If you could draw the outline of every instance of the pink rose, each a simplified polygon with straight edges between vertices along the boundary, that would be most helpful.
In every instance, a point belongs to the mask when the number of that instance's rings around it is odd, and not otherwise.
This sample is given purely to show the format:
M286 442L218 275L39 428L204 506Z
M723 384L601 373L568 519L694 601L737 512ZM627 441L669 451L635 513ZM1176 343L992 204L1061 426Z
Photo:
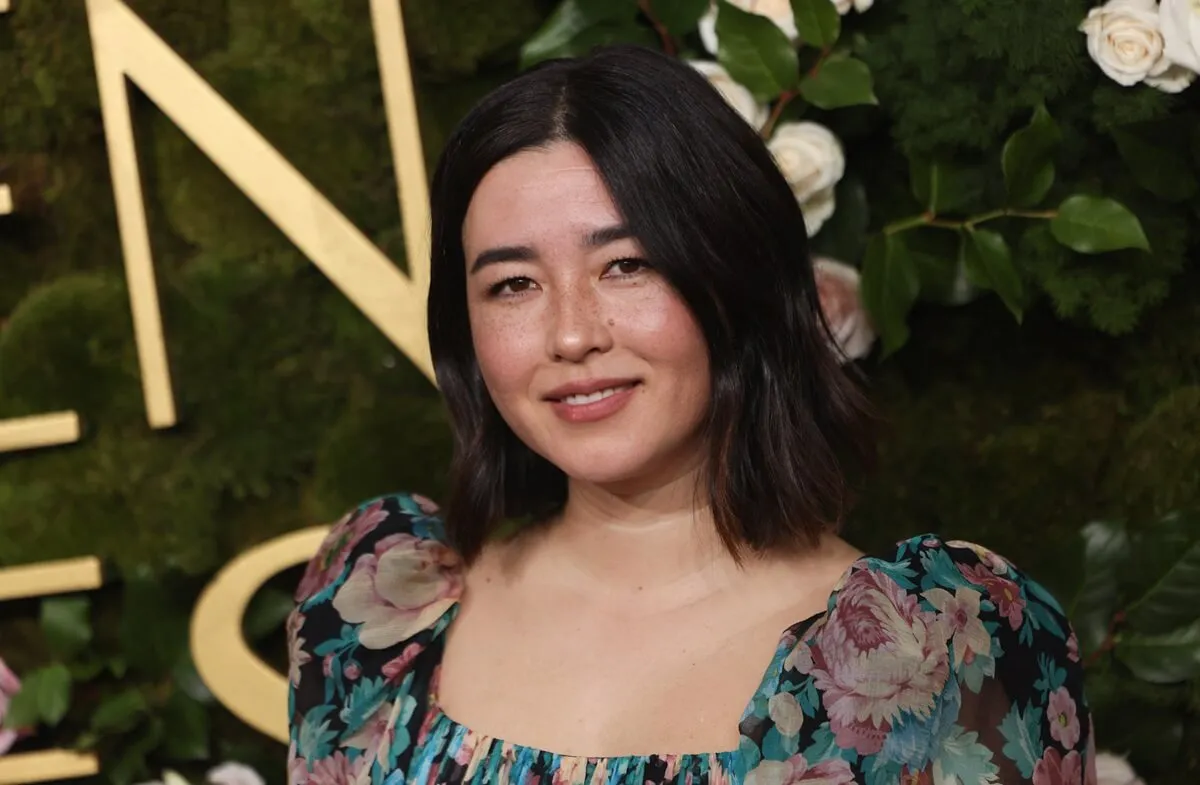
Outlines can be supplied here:
M806 651L790 659L800 672L812 674L825 704L838 745L866 755L879 753L894 720L904 712L928 718L949 677L948 640L952 632L932 612L922 611L918 598L906 592L884 573L858 569L847 578L834 609Z
M1019 587L1014 581L999 576L986 566L982 564L968 566L960 563L958 567L963 576L976 585L984 587L988 592L989 599L996 605L999 613L1007 619L1013 630L1018 630L1023 622L1024 609L1026 604Z
M432 625L460 596L462 589L461 562L452 550L440 542L421 539L409 534L403 533L382 538L375 546L374 553L360 556L350 575L334 596L333 606L346 622L361 625L358 631L359 642L368 649L385 649L409 638Z
M309 563L297 589L295 597L297 602L311 597L330 585L343 573L349 553L388 516L380 500L365 508L348 513L334 525L322 544L317 554Z
M1065 686L1061 687L1050 695L1047 715L1051 724L1050 729L1052 737L1068 750L1073 749L1079 741L1081 732L1075 701Z
M855 781L854 774L845 760L840 758L824 761L812 767L802 755L797 755L785 761L763 760L750 771L745 780L745 785L793 785L799 783L808 783L812 785L852 785Z
M813 261L814 272L821 308L829 325L840 355L846 360L854 360L866 356L870 351L876 336L860 296L860 275L855 268L830 259L818 258Z
M294 740L289 745L287 773L287 785L307 785L309 774L308 764L306 759L298 755L297 746Z
M1047 747L1042 758L1035 765L1033 777L1033 785L1082 785L1083 781L1082 759L1077 751L1071 751L1064 758L1056 747Z
M399 682L407 673L416 657L424 648L415 643L410 643L402 650L401 654L383 665L382 672L387 681L394 683Z
M2 658L0 658L0 724L2 724L7 714L11 699L21 690L20 680L7 666ZM4 754L13 746L22 734L15 730L0 730L0 755Z
M286 625L286 636L289 648L289 680L292 686L299 685L301 677L301 667L311 661L312 656L304 647L306 639L298 635L304 624L306 617L296 609L288 617Z
M370 756L360 755L352 763L348 758L343 750L339 750L331 755L318 759L314 764L308 778L307 785L348 785L358 781L359 776L370 762Z

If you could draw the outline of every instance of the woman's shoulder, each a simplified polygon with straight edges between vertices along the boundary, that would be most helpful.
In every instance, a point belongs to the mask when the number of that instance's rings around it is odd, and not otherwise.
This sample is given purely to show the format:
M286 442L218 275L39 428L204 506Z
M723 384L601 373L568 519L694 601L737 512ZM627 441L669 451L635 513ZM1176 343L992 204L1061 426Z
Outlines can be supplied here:
M297 611L307 614L319 606L330 605L344 621L363 625L359 630L360 643L369 648L383 648L434 622L461 595L463 564L450 546L435 504L426 497L412 493L394 493L366 501L343 515L332 527L308 565L296 591Z
M985 658L1003 652L1014 655L1024 652L1063 650L1069 657L1078 658L1078 644L1061 605L1051 592L1009 560L985 546L963 540L943 538L935 534L921 534L899 542L891 552L862 557L852 565L834 591L823 623L828 624L868 614L886 622L877 630L887 630L887 624L909 625L915 628L936 623L951 648L952 665L974 664L977 655Z

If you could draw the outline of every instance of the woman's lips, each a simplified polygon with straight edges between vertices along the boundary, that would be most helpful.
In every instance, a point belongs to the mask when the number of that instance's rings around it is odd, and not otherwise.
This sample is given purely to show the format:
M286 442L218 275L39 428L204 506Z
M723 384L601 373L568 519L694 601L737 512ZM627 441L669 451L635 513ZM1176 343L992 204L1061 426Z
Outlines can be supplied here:
M562 420L575 423L595 422L611 416L625 407L632 399L641 383L633 383L616 389L598 400L581 403L569 403L564 399L554 399L550 401L554 413Z

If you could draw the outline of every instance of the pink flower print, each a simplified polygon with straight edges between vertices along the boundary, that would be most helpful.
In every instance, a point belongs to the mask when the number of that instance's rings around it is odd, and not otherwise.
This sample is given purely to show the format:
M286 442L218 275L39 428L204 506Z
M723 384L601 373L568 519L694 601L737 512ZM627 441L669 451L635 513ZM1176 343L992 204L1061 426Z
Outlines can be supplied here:
M1006 575L1010 570L1010 564L1000 555L976 543L958 540L947 541L949 547L968 549L975 553L982 563L988 567L994 575Z
M999 576L982 564L969 566L959 563L959 571L973 584L982 586L987 590L989 599L995 604L1001 616L1007 618L1013 630L1018 630L1023 620L1025 605L1019 586L1012 580Z
M359 678L362 674L362 670L359 664L355 662L348 662L343 668L343 675L348 680L353 681Z
M320 547L317 554L309 563L296 591L295 600L299 602L316 594L330 585L343 573L350 552L383 521L388 518L388 512L383 509L383 500L374 503L365 508L348 513L334 525Z
M327 678L331 678L333 674L333 669L332 664L333 658L333 654L328 654L323 657L322 664L322 673Z
M292 686L299 686L302 666L311 661L312 657L310 653L304 649L306 641L299 633L305 622L305 616L297 610L293 610L288 617L286 625L286 634L289 650L289 680Z
M940 614L939 619L951 630L956 666L972 661L977 654L991 652L992 639L980 619L980 593L972 589L959 586L953 596L946 589L936 588L925 592L923 596Z
M1067 656L1069 661L1078 663L1080 660L1079 641L1075 631L1071 630L1070 634L1067 641Z
M409 495L424 515L430 516L435 515L439 510L438 505L430 499L422 495L413 493Z
M887 574L862 569L852 572L839 596L837 605L806 652L789 659L801 673L811 674L822 696L838 744L868 756L879 752L895 718L905 711L922 717L929 716L949 676L948 647L949 629L931 612L922 611L918 598L905 592Z
M1082 759L1077 751L1071 751L1064 758L1056 747L1047 747L1042 758L1035 765L1033 777L1033 785L1083 785Z
M807 783L811 785L852 785L855 781L854 775L847 762L840 758L824 761L811 767L803 755L797 755L785 761L763 760L745 778L745 785L793 785L799 783Z
M289 746L288 758L287 779L288 785L307 785L309 774L308 764L305 758L298 756L296 741L292 741Z
M1081 731L1075 701L1065 686L1061 687L1050 695L1047 713L1050 726L1051 736L1066 749L1073 749L1079 742Z
M400 643L432 625L460 596L462 589L461 562L452 550L440 542L421 539L409 534L403 533L385 537L375 544L374 553L360 556L350 575L334 596L332 605L346 622L362 625L358 629L359 642L368 649L384 649Z
M410 642L402 651L400 655L385 663L382 667L382 673L389 682L399 682L407 673L416 657L424 648L418 644Z
M359 776L370 760L367 756L358 756L353 763L347 757L343 750L339 750L331 755L318 759L314 764L308 778L307 785L350 785L358 780Z
M382 765L386 763L395 735L395 725L397 708L395 703L385 701L355 733L344 741L343 745L347 748L361 750L363 756L372 758Z
M0 659L0 724L2 724L7 714L11 700L21 690L21 683L17 676L8 668L3 659ZM0 730L0 755L6 753L16 742L22 733L15 730Z

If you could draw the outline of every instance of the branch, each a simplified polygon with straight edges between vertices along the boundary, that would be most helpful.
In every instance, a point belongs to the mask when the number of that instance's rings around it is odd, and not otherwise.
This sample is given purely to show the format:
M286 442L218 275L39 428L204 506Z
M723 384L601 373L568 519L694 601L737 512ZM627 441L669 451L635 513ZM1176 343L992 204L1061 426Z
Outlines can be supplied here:
M651 4L651 0L638 0L638 6L641 11L647 18L658 34L661 40L664 53L672 57L676 55L676 49L674 41L669 31L663 23L654 15Z

